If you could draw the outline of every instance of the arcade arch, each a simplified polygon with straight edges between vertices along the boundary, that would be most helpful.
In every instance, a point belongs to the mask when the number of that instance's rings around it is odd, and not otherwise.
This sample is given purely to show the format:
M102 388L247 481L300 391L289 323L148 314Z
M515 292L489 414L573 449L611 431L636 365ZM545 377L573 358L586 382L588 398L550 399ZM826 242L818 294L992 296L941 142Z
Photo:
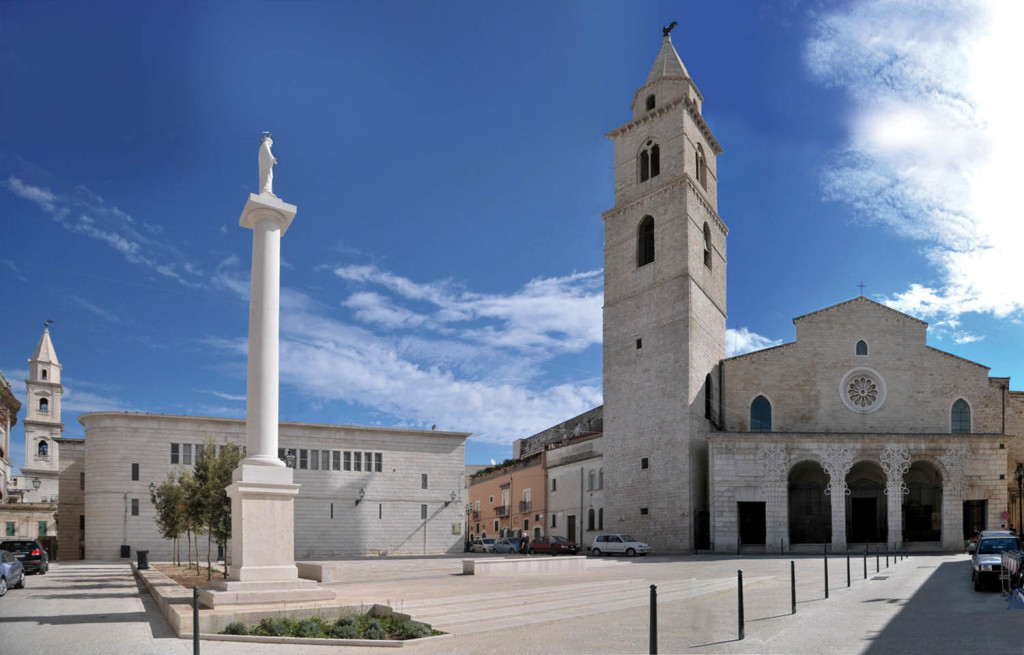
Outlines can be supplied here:
M830 543L832 538L831 498L824 493L830 479L818 461L803 461L793 466L789 472L788 485L789 535L791 544Z

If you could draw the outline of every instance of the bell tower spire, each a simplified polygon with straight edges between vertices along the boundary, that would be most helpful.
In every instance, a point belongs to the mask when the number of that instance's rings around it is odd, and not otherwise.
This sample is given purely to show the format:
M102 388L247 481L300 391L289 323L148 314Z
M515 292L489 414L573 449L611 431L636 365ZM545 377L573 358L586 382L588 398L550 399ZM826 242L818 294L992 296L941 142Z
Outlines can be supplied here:
M62 366L57 357L48 329L52 321L48 320L44 323L44 331L29 361L29 379L25 380L28 403L24 421L25 437L25 465L21 470L19 488L24 490L23 502L53 502L58 493L59 455L57 439L63 435L63 425L61 415L63 388L61 381ZM36 478L41 482L37 490L33 483Z

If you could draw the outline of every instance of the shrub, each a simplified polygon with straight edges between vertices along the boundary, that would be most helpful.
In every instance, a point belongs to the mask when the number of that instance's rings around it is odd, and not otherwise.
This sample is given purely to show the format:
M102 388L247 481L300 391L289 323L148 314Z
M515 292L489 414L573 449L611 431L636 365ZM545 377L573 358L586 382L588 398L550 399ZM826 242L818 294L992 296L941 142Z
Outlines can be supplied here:
M368 621L366 621L361 633L362 638L373 640L380 640L387 639L388 635L386 630L379 620L371 617Z
M268 636L287 636L289 627L289 623L286 619L280 618L263 618L251 633Z
M332 634L335 638L344 639L357 639L359 636L359 630L355 623L348 623L344 624L335 624L332 630Z
M401 635L403 639L415 639L429 636L433 633L431 627L426 624L417 621L409 620L402 625Z
M358 625L359 617L355 615L341 615L335 622L335 626Z
M304 638L315 638L320 636L322 632L322 622L315 618L302 619L295 624L292 632L292 636Z
M235 622L229 623L221 633L221 634L236 635L244 635L248 634L248 630L245 624L236 620Z

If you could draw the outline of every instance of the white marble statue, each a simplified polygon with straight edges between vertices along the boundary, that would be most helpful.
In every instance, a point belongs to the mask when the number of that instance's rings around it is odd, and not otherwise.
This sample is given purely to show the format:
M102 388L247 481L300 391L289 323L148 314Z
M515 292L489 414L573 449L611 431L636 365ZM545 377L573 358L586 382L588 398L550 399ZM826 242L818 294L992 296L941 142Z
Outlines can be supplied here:
M271 151L272 141L271 134L268 132L262 135L258 158L259 164L259 191L260 195L268 195L276 197L273 192L272 188L273 180L273 167L277 162Z

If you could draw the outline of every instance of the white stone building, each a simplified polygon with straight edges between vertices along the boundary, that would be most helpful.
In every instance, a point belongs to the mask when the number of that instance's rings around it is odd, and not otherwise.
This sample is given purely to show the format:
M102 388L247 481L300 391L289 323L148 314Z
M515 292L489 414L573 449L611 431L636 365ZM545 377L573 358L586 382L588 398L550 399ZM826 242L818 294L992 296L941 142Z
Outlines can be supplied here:
M406 554L437 554L463 551L463 482L466 433L281 422L280 431L281 457L290 449L295 455L294 482L302 486L295 500L295 557L300 560L351 555ZM245 420L220 418L96 411L78 418L85 428L84 546L88 559L113 560L120 558L123 546L150 551L151 560L169 560L172 543L159 537L148 485L164 483L171 472L192 466L203 443L245 445Z
M63 436L62 409L63 387L61 383L61 366L56 355L47 327L42 335L29 362L29 379L25 381L27 398L25 415L23 422L25 433L25 465L21 468L16 489L25 503L56 503L58 499L58 482L60 466L60 452L57 440Z

